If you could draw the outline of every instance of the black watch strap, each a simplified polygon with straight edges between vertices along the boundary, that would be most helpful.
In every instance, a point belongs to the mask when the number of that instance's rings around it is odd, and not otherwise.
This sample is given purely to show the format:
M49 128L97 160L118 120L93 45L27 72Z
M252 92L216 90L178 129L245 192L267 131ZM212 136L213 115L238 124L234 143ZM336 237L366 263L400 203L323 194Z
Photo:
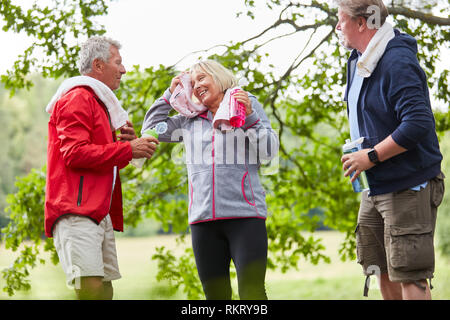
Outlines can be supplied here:
M376 164L380 163L377 152L374 148L373 148L369 150L367 154L368 154L369 159L372 163Z

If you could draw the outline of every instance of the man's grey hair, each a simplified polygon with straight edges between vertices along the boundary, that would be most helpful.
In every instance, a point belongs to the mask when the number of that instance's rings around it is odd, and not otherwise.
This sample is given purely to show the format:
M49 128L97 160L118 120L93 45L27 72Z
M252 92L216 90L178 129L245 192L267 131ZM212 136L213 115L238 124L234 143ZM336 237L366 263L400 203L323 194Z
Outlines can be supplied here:
M383 25L386 19L389 14L388 10L384 4L382 0L334 0L335 4L344 12L348 15L353 19L360 17L364 17L367 21L368 19L373 17L374 14L378 15L375 20L380 22L380 25L375 27L379 28L382 24Z
M109 59L111 55L110 50L111 45L117 48L117 49L121 49L121 44L117 41L107 37L103 36L95 36L90 38L82 44L81 49L79 54L78 67L79 71L81 75L86 75L92 71L92 64L95 59L100 59L106 63Z

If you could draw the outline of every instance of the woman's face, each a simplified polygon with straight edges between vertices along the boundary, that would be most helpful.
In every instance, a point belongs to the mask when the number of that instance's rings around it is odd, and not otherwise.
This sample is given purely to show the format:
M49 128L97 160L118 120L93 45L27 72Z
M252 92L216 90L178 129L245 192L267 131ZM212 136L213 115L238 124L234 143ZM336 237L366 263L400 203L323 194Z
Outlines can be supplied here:
M205 106L209 108L209 107L218 108L224 96L224 94L219 87L215 82L212 76L201 70L192 71L191 76L193 91L194 96Z

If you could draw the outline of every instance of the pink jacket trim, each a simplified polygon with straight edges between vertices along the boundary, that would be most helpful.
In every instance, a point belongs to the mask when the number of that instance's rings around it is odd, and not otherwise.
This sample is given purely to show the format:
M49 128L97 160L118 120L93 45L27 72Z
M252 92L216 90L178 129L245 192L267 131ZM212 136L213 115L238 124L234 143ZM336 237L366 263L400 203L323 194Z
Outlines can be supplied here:
M190 195L190 199L189 210L191 209L193 202L193 187L192 182L188 183L190 184L190 192L191 190Z
M215 218L215 160L214 162L215 156L215 151L214 146L215 136L214 132L215 132L213 129L212 140L212 185L212 215L214 220Z
M245 129L249 129L255 125L261 120L259 118L257 121L252 124L248 127Z
M205 119L208 119L207 115L208 111L206 111L202 113L197 116L201 117Z
M247 203L252 206L255 206L255 202L252 188L250 183L250 187L252 194L253 199L253 203L249 202L248 198L246 197L244 185L245 181L245 177L246 178L248 174L248 170L244 175L241 182L241 190L244 198Z
M248 216L246 217L226 217L209 219L201 220L189 223L191 225L197 224L199 223L215 221L222 220L240 219L254 218L263 219L261 220L266 220L266 217L260 216Z

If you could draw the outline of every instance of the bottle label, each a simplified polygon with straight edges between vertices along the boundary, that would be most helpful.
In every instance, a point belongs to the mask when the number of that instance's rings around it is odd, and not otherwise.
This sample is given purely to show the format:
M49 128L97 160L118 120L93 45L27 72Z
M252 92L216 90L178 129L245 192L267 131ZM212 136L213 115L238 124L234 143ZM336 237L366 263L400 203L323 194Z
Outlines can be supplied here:
M241 127L245 122L246 114L246 110L245 105L237 101L234 97L234 94L240 89L235 89L231 91L230 96L230 124L234 127Z
M367 190L369 190L366 174L365 172L361 172L360 174L354 182L352 182L353 191L358 193ZM355 141L357 142L352 142L352 144L350 148L347 146L350 144L346 144L343 148L343 154L347 154L355 152L359 150L357 146L355 145L357 145L359 141ZM350 174L350 179L352 178L355 173L356 172L354 172Z

